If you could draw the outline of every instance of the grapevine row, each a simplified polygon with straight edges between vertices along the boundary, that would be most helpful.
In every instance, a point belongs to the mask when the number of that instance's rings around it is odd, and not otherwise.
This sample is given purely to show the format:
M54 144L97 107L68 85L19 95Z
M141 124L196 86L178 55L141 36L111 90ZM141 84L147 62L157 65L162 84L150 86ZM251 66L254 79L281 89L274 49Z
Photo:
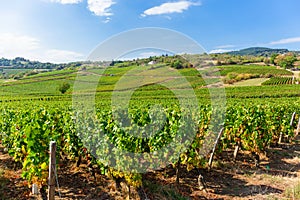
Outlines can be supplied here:
M59 160L66 156L72 160L85 159L98 165L102 173L110 177L123 178L130 184L139 187L142 183L141 174L124 172L120 170L111 168L106 163L101 163L95 159L95 155L86 148L88 144L92 145L103 144L97 137L84 141L80 140L88 133L96 136L100 133L105 135L105 138L114 144L116 148L111 150L121 149L135 153L154 152L168 144L176 135L179 127L188 126L181 120L182 112L178 106L174 105L170 108L164 108L165 120L163 128L150 138L140 138L132 136L129 131L139 131L137 124L143 126L149 123L159 124L159 120L152 123L148 113L150 107L142 108L134 107L129 112L123 109L119 110L120 117L131 114L131 125L127 131L120 127L120 122L116 120L117 116L107 109L97 109L97 116L76 112L67 104L59 106L51 104L42 106L24 105L18 109L8 105L2 105L0 115L0 138L4 147L8 149L9 154L18 162L22 163L23 169L22 176L31 183L37 183L41 185L47 185L49 155L48 154L48 145L51 140L56 141L59 154L57 158ZM238 144L243 149L256 153L265 151L270 144L277 142L281 134L292 137L294 133L290 124L291 113L300 110L296 103L279 105L258 105L241 103L228 105L224 126L224 130L219 147L219 153ZM179 158L174 158L173 167L178 163L186 166L188 170L205 166L207 161L207 155L203 155L203 146L205 138L210 134L208 128L211 121L211 109L209 105L201 105L199 110L192 113L193 119L197 124L196 134L188 150L182 153ZM76 122L76 117L84 116L86 120ZM106 155L113 156L113 152L99 152ZM130 165L133 160L128 159L124 165ZM116 159L112 156L111 160Z
M293 78L291 77L273 77L263 83L261 84L264 85L282 85L289 84L293 84Z

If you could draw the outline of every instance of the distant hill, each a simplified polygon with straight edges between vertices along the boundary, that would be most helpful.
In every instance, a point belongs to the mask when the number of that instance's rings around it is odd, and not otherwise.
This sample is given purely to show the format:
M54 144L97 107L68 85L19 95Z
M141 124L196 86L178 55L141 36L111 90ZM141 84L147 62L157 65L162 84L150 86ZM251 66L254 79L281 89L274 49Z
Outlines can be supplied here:
M250 47L252 48L248 48L237 51L227 52L227 54L234 55L238 55L243 56L247 55L256 56L263 56L268 57L272 55L273 54L282 54L290 52L288 49L274 49L262 47Z
M0 58L0 69L10 69L8 68L17 69L61 69L72 66L81 66L82 63L78 62L71 63L65 64L59 64L49 63L51 62L44 63L37 61L31 61L27 59L20 57L19 57L12 59Z

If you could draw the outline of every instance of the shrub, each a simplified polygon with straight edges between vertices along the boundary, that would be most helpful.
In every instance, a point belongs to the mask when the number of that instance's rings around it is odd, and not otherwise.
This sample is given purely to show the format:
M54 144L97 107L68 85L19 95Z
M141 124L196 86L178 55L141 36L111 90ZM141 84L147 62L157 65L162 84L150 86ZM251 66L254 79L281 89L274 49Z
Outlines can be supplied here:
M70 88L70 84L66 82L64 82L59 86L59 90L62 94L66 93L66 91Z
M260 76L256 74L238 74L234 72L230 72L232 73L228 73L226 77L223 79L224 83L231 84L232 84L239 81L244 80L246 80L254 78L258 78Z

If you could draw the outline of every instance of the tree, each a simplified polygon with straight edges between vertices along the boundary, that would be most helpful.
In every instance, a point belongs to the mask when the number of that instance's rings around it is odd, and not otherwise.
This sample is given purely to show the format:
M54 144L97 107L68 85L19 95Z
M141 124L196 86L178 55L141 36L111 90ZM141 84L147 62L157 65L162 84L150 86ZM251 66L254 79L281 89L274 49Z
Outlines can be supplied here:
M264 58L264 61L263 62L267 65L269 65L271 61L270 62L270 58Z
M270 63L275 65L275 61L276 57L280 54L273 53L270 58Z
M66 93L66 91L70 88L70 84L66 82L64 82L59 86L59 90L62 94Z
M180 60L176 60L172 62L171 65L172 68L179 69L183 68L182 62Z
M285 69L292 68L294 67L294 63L297 61L297 57L292 53L288 53L286 54L278 55L275 60L275 63L281 67Z

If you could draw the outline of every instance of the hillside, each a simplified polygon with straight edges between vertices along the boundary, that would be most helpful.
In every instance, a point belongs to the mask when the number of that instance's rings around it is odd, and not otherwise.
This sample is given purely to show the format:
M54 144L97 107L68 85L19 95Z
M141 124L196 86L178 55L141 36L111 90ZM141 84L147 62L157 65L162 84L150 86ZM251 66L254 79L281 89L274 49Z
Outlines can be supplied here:
M212 164L212 168L208 167L208 154L198 163L198 154L183 154L180 167L175 168L173 163L160 169L140 175L130 174L127 179L118 179L110 176L109 171L114 169L101 163L93 164L94 160L80 142L76 133L87 132L86 127L94 133L98 133L96 128L101 127L108 134L113 136L112 142L127 149L140 148L142 152L148 152L156 146L170 142L169 135L176 134L181 124L182 115L179 98L185 98L188 91L186 86L192 86L200 106L191 115L197 117L197 135L209 133L207 129L211 120L210 104L212 100L209 89L204 86L211 83L218 74L212 74L211 79L204 81L195 68L178 69L179 73L188 81L188 85L179 80L179 74L173 74L173 69L166 71L161 63L141 66L134 63L124 62L108 67L87 66L79 70L71 69L55 70L24 77L18 80L5 80L0 83L0 129L2 141L0 145L0 186L0 199L41 199L40 195L31 195L28 185L32 183L32 176L47 188L46 182L41 177L47 174L48 144L50 139L56 138L59 151L57 155L58 168L57 173L61 197L56 199L147 199L181 199L222 199L226 200L264 199L299 199L298 181L300 148L298 140L288 142L287 135L291 139L299 121L299 114L297 113L291 128L290 119L294 111L299 111L299 85L284 84L279 86L266 85L262 86L227 87L220 90L215 87L210 91L226 92L226 117L224 134L221 139ZM128 108L116 116L121 116L129 110L134 118L129 122L133 124L142 123L141 126L158 123L160 118L150 113L154 105L161 105L166 117L163 128L150 139L138 140L128 135L114 118L111 105L113 94L122 98L128 91L117 89L125 86L133 91ZM288 73L273 66L238 65L228 66L219 66L222 77L234 72L239 75L252 74L260 76L282 74ZM74 94L88 96L96 90L95 107L100 121L79 121L77 127L77 114L84 113L74 107ZM196 152L202 148L202 138L197 137L188 152ZM234 160L235 141L241 138L243 145ZM134 85L139 79L145 77L152 83L139 87ZM71 88L63 95L57 88L64 83L70 84ZM275 146L281 133L285 143ZM266 154L256 154L259 143ZM200 174L205 185L198 181ZM143 192L135 185L140 184ZM131 125L129 129L134 130L135 125ZM80 87L72 87L79 82ZM95 88L90 88L90 84L95 84ZM118 106L121 110L126 104ZM14 159L21 163L16 165ZM246 76L235 76L240 79ZM119 158L112 154L111 158ZM40 159L28 159L36 157ZM112 171L116 174L125 175Z
M272 55L273 54L282 54L290 52L288 49L274 49L262 47L250 47L252 48L248 48L237 51L228 52L227 54L234 55L238 55L243 56L247 55L256 56L263 56L268 57Z
M71 66L78 66L82 65L78 63L70 63L64 64L66 63L60 64L56 64L48 62L45 63L37 61L32 61L21 57L17 57L13 59L1 58L0 59L0 70L7 69L62 69Z

